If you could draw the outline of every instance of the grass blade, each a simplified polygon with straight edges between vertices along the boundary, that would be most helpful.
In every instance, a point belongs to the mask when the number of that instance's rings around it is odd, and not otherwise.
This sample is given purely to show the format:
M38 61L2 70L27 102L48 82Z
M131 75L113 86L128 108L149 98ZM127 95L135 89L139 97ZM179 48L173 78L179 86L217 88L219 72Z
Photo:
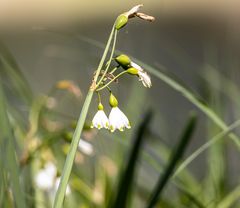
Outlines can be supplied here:
M190 140L195 129L196 123L196 117L194 113L190 118L181 136L178 144L172 154L171 157L170 161L163 174L159 180L149 199L149 201L147 207L147 208L151 208L154 207L160 198L163 190L167 183L171 177L172 173L178 162L181 158Z
M13 91L18 94L22 100L23 100L28 104L30 104L32 100L33 95L30 87L28 84L28 83L18 66L14 58L8 49L0 42L0 64L2 65L1 72L2 73L4 73L7 77L7 78L11 83L11 88L15 90Z
M132 183L133 183L134 174L138 157L143 143L144 135L144 134L151 119L152 113L148 112L139 127L133 142L132 148L129 155L126 167L123 170L121 174L115 198L112 206L109 207L120 208L124 208L127 206L127 202Z
M13 136L8 117L7 112L5 98L4 93L2 89L2 86L0 84L0 117L1 123L0 121L1 136L0 141L1 139L1 143L4 143L5 150L4 148L5 156L4 155L5 160L5 164L4 165L7 169L9 173L10 177L11 185L11 189L13 193L14 198L16 207L22 208L26 207L25 202L23 195L23 192L20 185L20 176L19 169L16 158L16 152L14 146Z
M240 186L237 186L235 189L222 199L218 205L217 204L217 208L227 208L232 207L234 203L240 199Z
M197 157L204 151L214 144L219 140L230 133L232 131L236 128L240 126L240 120L238 120L232 124L225 130L221 132L215 136L207 142L200 147L195 151L186 159L182 162L182 164L178 167L173 176L174 177L175 177L184 169Z

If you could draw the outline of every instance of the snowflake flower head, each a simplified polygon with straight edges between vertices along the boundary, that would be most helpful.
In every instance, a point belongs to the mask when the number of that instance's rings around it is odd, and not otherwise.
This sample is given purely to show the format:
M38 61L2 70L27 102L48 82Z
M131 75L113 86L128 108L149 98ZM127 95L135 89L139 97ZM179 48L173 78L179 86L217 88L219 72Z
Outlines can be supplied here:
M126 128L130 129L131 128L130 123L128 119L124 113L118 108L118 102L114 95L111 92L109 102L111 107L112 107L111 111L109 115L109 128L111 132L113 132L117 129L121 131L122 131Z
M99 129L104 128L108 129L109 125L109 121L106 115L103 110L104 109L102 104L100 103L99 102L98 109L98 110L94 117L92 121L91 128L93 128L94 127Z

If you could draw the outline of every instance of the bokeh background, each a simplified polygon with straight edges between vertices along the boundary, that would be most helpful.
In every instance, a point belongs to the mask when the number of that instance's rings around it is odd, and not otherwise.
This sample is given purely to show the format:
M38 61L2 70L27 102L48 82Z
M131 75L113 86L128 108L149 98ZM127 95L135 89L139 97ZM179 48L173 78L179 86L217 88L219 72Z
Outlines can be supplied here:
M61 88L51 96L50 108L44 106L43 120L39 119L39 126L32 136L34 140L45 141L47 136L57 134L57 141L42 149L50 149L52 157L43 159L42 166L49 160L54 160L60 175L66 151L60 151L65 144L62 133L71 132L70 123L77 120L93 74L100 60L102 53L113 23L116 17L136 4L143 3L142 11L155 17L155 21L151 23L132 18L128 25L121 30L118 36L116 49L140 60L177 81L214 112L228 125L239 119L240 111L240 100L239 85L240 79L239 38L240 2L236 0L214 1L181 1L169 0L159 1L155 0L141 1L78 1L74 0L64 1L0 1L0 17L1 41L6 49L2 50L2 69L10 56L18 66L32 94L30 101L26 104L15 92L13 74L2 71L1 80L7 101L13 111L19 112L24 130L19 133L16 129L20 128L17 122L11 122L16 139L17 155L21 158L26 148L25 140L31 128L31 112L36 101L49 94L59 80L72 80L79 89L74 93L62 92ZM184 154L186 158L222 130L192 103L181 94L163 81L152 75L152 88L144 89L138 80L131 77L121 78L113 89L118 98L120 108L125 111L132 125L132 130L121 133L117 132L113 134L103 131L86 130L85 140L89 142L94 152L89 155L79 151L79 160L75 168L76 173L72 180L80 178L82 184L72 185L72 198L66 200L73 207L105 207L103 201L108 195L105 189L102 173L99 169L104 169L107 176L111 178L111 188L115 190L118 173L127 160L127 156L132 144L132 140L139 124L148 110L152 111L153 115L137 167L137 174L134 179L131 199L127 207L146 207L146 202L169 159L169 155L178 142L190 112L196 111L198 118L197 126L189 146ZM239 174L240 168L239 147L226 136L206 150L190 164L186 170L190 176L181 178L183 185L206 207L239 207ZM174 185L174 178L164 191L164 200L166 204L159 202L158 207L198 207L185 199ZM25 169L34 166L32 187L26 187L26 198L30 207L48 207L41 202L46 196L40 194L40 203L33 203L35 195L28 191L38 189L34 184L34 175L40 165L37 158L22 167L21 178L26 183ZM89 123L96 111L97 97L94 97L88 116ZM46 118L54 123L47 134L41 123L46 124ZM231 204L221 203L233 191L235 197ZM187 186L189 178L194 178L194 186ZM108 94L102 96L103 102L107 107ZM58 124L61 126L61 136L56 133ZM8 206L3 196L1 206ZM91 190L86 194L86 189L83 183ZM40 150L38 155L46 154ZM111 109L106 107L107 113Z

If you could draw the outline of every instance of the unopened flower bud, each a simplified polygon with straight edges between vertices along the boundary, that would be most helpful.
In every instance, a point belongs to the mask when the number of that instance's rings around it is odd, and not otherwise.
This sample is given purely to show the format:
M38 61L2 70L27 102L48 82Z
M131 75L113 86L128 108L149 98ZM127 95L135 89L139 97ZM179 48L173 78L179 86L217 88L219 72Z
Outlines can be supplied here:
M110 106L113 107L117 107L118 106L118 102L115 96L111 93L110 95L109 102Z
M115 58L116 62L124 68L128 68L130 66L131 62L130 58L126 55L124 54L120 55L119 56Z
M138 75L138 70L135 68L131 67L127 69L127 72L130 74L134 75Z
M99 110L103 110L104 108L102 104L100 103L99 102L98 109Z
M128 16L124 14L122 14L118 16L115 23L115 29L118 30L119 30L127 24L128 20Z

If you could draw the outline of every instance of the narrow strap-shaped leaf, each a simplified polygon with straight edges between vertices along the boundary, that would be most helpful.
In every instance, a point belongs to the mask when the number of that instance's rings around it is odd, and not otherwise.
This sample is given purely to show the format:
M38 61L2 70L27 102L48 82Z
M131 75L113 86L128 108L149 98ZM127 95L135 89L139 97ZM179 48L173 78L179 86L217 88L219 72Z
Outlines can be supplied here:
M169 162L158 182L151 195L150 196L148 203L147 208L151 208L154 207L160 198L163 190L170 178L177 164L181 158L186 149L187 145L188 145L196 126L196 117L194 113L190 118L179 140L179 142L172 154Z
M16 92L20 97L20 99L24 100L28 105L31 103L33 95L30 87L24 75L21 71L13 56L9 50L4 45L1 41L0 43L0 63L2 66L1 70L0 72L6 74L7 78L11 82L11 86L15 93Z
M131 187L133 183L134 174L136 167L136 165L142 145L143 144L144 134L151 119L151 112L148 112L145 116L143 120L143 121L138 128L138 129L134 138L132 147L130 151L128 159L126 164L127 164L125 168L123 168L118 184L118 186L115 198L112 205L109 207L116 208L124 208L126 207L129 194Z
M14 136L13 136L8 117L4 93L1 84L0 85L0 121L1 119L0 125L1 133L0 137L1 143L4 143L5 147L5 159L4 168L6 168L9 173L11 185L11 189L13 193L14 198L16 207L22 208L26 207L25 202L23 195L23 192L20 185L20 178L19 167L16 158L16 151L14 147Z
M225 208L232 207L234 203L240 199L240 185L238 186L226 196L221 200L217 206L217 208Z

